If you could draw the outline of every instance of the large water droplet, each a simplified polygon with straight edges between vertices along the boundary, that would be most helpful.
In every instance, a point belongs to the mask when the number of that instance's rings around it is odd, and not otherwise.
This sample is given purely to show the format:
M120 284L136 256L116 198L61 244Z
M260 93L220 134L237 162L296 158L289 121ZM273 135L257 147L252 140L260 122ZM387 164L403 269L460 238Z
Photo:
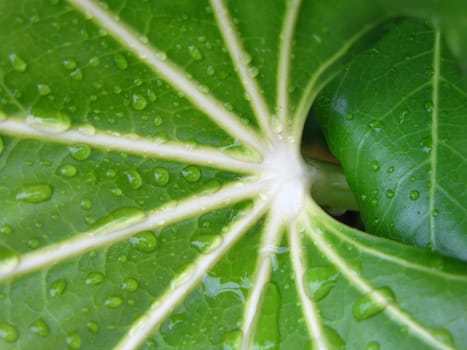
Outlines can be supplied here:
M307 293L311 298L315 300L319 300L323 298L327 295L337 282L338 274L336 270L332 267L313 267L306 272L304 276L304 283L307 287Z
M27 63L20 57L17 54L13 53L8 56L11 63L15 71L22 72L26 71L27 67Z
M26 185L20 188L16 195L16 200L18 200L30 203L40 203L46 201L50 199L53 191L51 186L47 184L35 184L33 185Z
M170 175L168 171L164 168L160 167L156 167L153 172L156 185L162 187L167 185L170 179Z
M143 110L146 108L147 104L147 102L144 96L140 94L134 93L132 99L132 107L136 110Z
M354 317L359 321L361 321L373 316L383 311L389 303L395 300L392 290L386 287L376 289L369 293L363 296L355 302L352 309Z
M48 292L51 297L55 297L59 296L63 294L67 286L67 281L64 279L58 279L51 284L49 289Z
M125 227L133 224L138 222L144 218L145 216L144 212L141 209L133 207L124 207L115 210L103 217L97 220L89 229L92 230L104 230L108 228L112 228L114 230L120 227Z
M121 289L128 292L134 292L138 287L139 286L138 281L132 278L128 278L124 280L121 285Z
M116 308L122 305L123 301L123 300L121 297L117 296L110 296L105 300L104 305L107 307L112 308Z
M187 166L181 171L182 175L188 182L192 183L196 182L200 179L201 175L201 173L200 169L194 166Z
M132 169L128 170L123 173L126 175L128 183L130 187L131 188L135 190L141 188L143 181L141 176L136 170Z
M91 153L91 149L88 145L82 144L79 144L68 147L68 149L70 152L71 157L77 160L85 160L89 157Z
M58 133L63 132L67 130L71 127L71 120L69 116L65 114L57 112L51 113L40 112L36 112L36 115L30 115L26 118L26 122L32 127L38 130L45 131L51 133Z
M81 348L81 339L79 335L75 332L73 333L68 334L65 340L66 344L69 349L76 350Z
M0 339L8 343L12 343L17 341L19 334L16 328L8 323L4 322L0 322Z
M419 191L415 190L412 190L410 193L410 199L413 200L418 200L420 196L420 195Z
M90 272L86 277L85 282L88 286L89 285L93 286L101 284L104 281L105 277L102 273L96 272Z
M150 231L144 231L134 236L129 238L129 240L130 244L138 250L142 252L148 253L152 252L156 249L157 245L157 237Z
M195 46L191 45L192 46L188 46L188 51L190 55L193 59L198 61L202 59L203 57L203 56L200 50Z
M29 328L31 332L43 338L47 337L49 334L49 328L47 324L43 319L39 318L31 324Z
M59 168L59 172L62 176L67 177L74 177L77 173L78 171L76 167L67 163Z
M120 70L124 70L128 68L128 63L125 57L121 54L118 54L113 57L113 59L115 64Z

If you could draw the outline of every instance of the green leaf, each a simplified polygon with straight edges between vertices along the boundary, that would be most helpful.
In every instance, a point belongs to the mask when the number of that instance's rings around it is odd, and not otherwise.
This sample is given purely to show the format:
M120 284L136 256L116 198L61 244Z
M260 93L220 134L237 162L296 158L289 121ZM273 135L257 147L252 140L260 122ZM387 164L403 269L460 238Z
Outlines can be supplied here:
M317 111L323 121L332 150L341 160L357 198L367 230L385 236L422 246L462 259L467 260L466 212L467 197L463 170L466 166L467 152L464 136L467 132L465 117L467 110L467 81L444 45L440 34L419 23L405 22L396 27L375 47L354 60L340 80L323 93L322 101L330 99L330 106L318 106Z
M98 4L89 0L0 0L0 348L5 349L315 349L407 348L460 349L467 345L465 311L466 265L423 250L375 237L341 226L321 210L309 197L310 186L326 181L320 166L306 166L299 155L299 139L308 109L321 88L334 77L356 43L367 42L367 33L396 13L424 16L433 14L438 8L414 1L408 10L398 2L384 1L378 7L369 0L331 2L327 1L106 1ZM455 0L442 7L438 17L443 27Z

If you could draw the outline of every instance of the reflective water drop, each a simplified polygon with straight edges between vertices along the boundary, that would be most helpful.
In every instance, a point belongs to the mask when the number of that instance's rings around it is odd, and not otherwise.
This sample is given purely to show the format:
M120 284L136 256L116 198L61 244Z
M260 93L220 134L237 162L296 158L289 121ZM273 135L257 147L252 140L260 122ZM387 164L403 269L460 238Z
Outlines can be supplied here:
M69 116L60 112L56 112L48 114L43 112L36 112L36 115L30 115L26 118L26 122L32 127L39 130L48 132L53 133L58 133L63 132L67 130L71 127L71 120Z
M170 175L166 169L161 167L156 167L153 172L156 185L157 185L161 187L166 186L170 180Z
M84 210L88 210L92 208L92 201L89 199L85 198L80 201L80 208Z
M374 172L376 172L380 170L380 163L378 161L374 160L371 163L371 167Z
M248 74L253 78L255 78L259 73L259 69L256 67L252 67L248 68Z
M80 68L76 68L78 69L73 70L69 75L72 79L77 80L82 80L83 76L83 74Z
M12 65L14 70L18 72L22 72L26 71L27 67L27 63L20 57L17 54L13 53L8 56L10 61Z
M68 149L70 152L71 157L75 159L80 161L85 160L89 157L91 153L91 149L88 145L82 144L76 144L78 145L69 146Z
M213 66L209 65L206 70L207 75L209 76L213 76L215 73L215 68Z
M37 87L37 89L40 95L44 96L48 95L51 91L50 87L46 84L38 84Z
M379 350L380 348L380 344L378 342L374 341L370 342L369 342L365 348L365 350Z
M134 236L129 238L129 240L130 244L138 250L142 252L148 253L152 252L156 249L157 245L157 237L150 231L144 231Z
M108 169L105 174L107 177L112 178L116 176L116 171L113 169Z
M155 125L156 127L161 125L163 121L161 117L159 116L155 116L153 120L154 127Z
M422 150L424 153L428 153L431 151L432 147L432 138L431 136L427 136L427 137L422 138L420 142L420 146L422 146Z
M76 68L77 66L77 65L76 61L70 58L63 60L63 64L66 70L72 70Z
M374 132L379 133L382 129L384 125L383 121L378 120L374 120L370 122L369 121L368 127L374 131Z
M123 191L118 187L114 188L111 191L112 194L118 197L122 195L123 193Z
M226 102L225 104L224 102L224 108L228 111L233 111L234 108L232 104Z
M16 195L16 200L32 203L40 203L46 201L50 199L53 191L51 186L47 184L36 184L32 185L27 185L20 188Z
M137 290L138 286L139 286L138 281L132 278L127 278L122 282L121 286L120 286L122 290L130 292Z
M17 341L19 334L16 328L8 323L4 322L0 322L0 339L8 343L12 343Z
M200 50L195 46L191 45L192 46L188 46L188 50L189 54L193 59L198 61L202 59L203 57L203 56Z
M92 230L103 230L110 226L114 231L119 227L125 227L138 222L145 217L144 213L141 209L133 207L123 207L113 211L107 215L102 217L95 222L89 229Z
M431 216L436 217L439 215L439 210L435 209L431 211Z
M87 323L86 321L86 327L88 330L90 332L95 334L98 333L99 330L99 326L97 322L92 321L88 321Z
M446 329L441 328L439 329L435 329L433 332L433 336L445 344L450 345L454 345L453 337L451 333Z
M110 296L105 300L104 305L107 307L112 308L116 308L122 305L123 301L123 300L121 297L117 296Z
M395 169L395 167L394 166L390 166L387 170L388 173L393 173Z
M99 57L95 56L91 58L90 57L89 62L90 66L96 67L97 66L100 64L100 60Z
M389 189L386 192L386 197L389 199L393 198L395 194L395 192L393 190Z
M105 277L102 273L96 272L91 272L87 274L85 281L86 285L89 285L93 286L101 284L105 279Z
M200 252L206 253L213 250L217 247L222 243L222 239L221 237L217 235L199 234L194 234L191 239L191 245L193 246Z
M147 104L145 97L139 94L135 93L132 98L132 107L136 110L143 110L146 108Z
M118 54L113 57L113 59L115 64L120 70L124 70L128 68L128 63L125 57L121 54Z
M405 123L405 122L408 118L408 113L410 113L406 110L405 110L401 112L399 116L399 123L401 124Z
M73 333L68 334L65 340L66 344L69 349L76 350L81 348L81 339L79 335L75 332Z
M27 244L30 249L34 249L38 247L39 243L38 239L36 238L30 238L29 240L28 238Z
M47 324L43 319L39 318L31 324L29 328L31 332L43 338L47 337L49 334L49 328Z
M412 190L410 193L410 199L413 200L418 200L420 196L420 195L419 191L415 190Z
M125 174L129 185L132 189L136 190L140 188L141 188L143 181L141 176L136 170L132 169L128 170L127 170L123 173Z
M374 290L368 294L364 295L355 302L352 309L354 317L359 321L361 321L373 316L383 311L389 303L395 300L392 290L387 287L383 287Z
M431 101L429 101L425 103L424 107L427 112L432 112L434 107L433 102Z
M188 182L193 183L199 181L200 177L201 177L201 173L200 169L194 166L188 166L183 169L182 170L182 175Z
M304 276L304 283L307 288L306 292L312 299L316 300L320 300L326 296L334 286L337 282L338 276L338 272L332 267L313 267L306 272Z
M67 286L67 281L64 279L58 279L51 284L49 289L48 292L51 297L55 297L59 296L63 294Z
M78 171L76 167L67 163L59 168L59 172L62 176L69 177L74 177L77 173Z

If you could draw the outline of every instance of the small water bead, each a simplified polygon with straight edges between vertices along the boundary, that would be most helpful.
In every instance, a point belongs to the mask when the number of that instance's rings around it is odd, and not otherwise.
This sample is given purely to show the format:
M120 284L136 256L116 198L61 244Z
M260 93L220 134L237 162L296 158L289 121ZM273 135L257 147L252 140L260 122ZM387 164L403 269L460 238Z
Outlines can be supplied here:
M185 179L187 181L191 183L195 183L195 182L199 181L199 180L201 176L201 172L199 168L194 166L188 166L183 169L182 170L182 175Z
M82 80L83 76L83 74L80 68L78 68L74 70L68 75L74 80L76 80L78 81Z
M70 152L71 157L75 159L80 161L85 160L89 157L91 153L91 149L90 146L83 144L79 144L68 147L68 149Z
M38 84L37 87L37 89L39 93L41 96L45 96L49 94L51 91L50 87L46 84Z
M394 166L390 166L387 170L387 173L393 173L395 171L395 167Z
M256 67L249 67L248 70L248 74L253 78L255 78L259 73L259 69Z
M380 163L378 161L374 160L370 163L371 167L374 172L378 172L380 169Z
M422 147L422 151L425 153L429 153L431 151L432 147L432 138L431 136L427 136L427 137L422 138L420 142L420 146Z
M405 123L406 120L407 122L408 117L408 113L410 113L406 110L404 110L404 112L403 110L399 116L399 123L401 124Z
M140 94L134 93L132 99L132 107L136 110L140 111L145 109L147 105L147 102L144 96Z
M34 249L38 247L39 243L38 239L36 238L30 238L29 240L28 238L27 245L30 249Z
M95 56L91 58L90 57L89 62L90 66L96 67L97 66L100 64L100 60L99 57Z
M141 209L133 207L122 207L124 208L119 208L113 211L107 215L100 218L95 223L90 229L103 230L107 227L111 227L115 230L119 227L125 227L136 223L143 219L145 216L144 212Z
M96 272L92 272L88 273L85 280L85 284L93 286L101 284L105 279L105 277L102 273Z
M122 290L129 292L133 292L137 290L139 285L138 281L132 278L127 278L122 282L121 286L120 286Z
M88 330L90 332L95 334L98 333L99 330L99 326L97 322L92 321L88 321L87 323L86 321L86 327Z
M51 198L53 191L51 186L47 184L36 184L32 185L27 185L20 188L16 195L16 200L35 204L43 202L48 200Z
M170 180L170 175L168 171L164 168L160 167L158 167L153 170L153 171L155 182L157 186L163 187L167 185Z
M386 197L389 199L393 198L395 194L395 192L393 190L389 189L386 192Z
M64 279L58 279L51 284L49 289L48 292L51 297L57 297L63 294L67 286L67 281Z
M310 298L316 300L320 300L324 298L331 290L335 285L337 281L339 275L337 271L332 267L313 267L306 272L304 276L304 283L308 289L306 291Z
M199 252L203 253L207 253L212 251L216 248L222 243L222 239L221 237L217 235L199 234L195 234L191 239L191 245L193 245Z
M371 317L383 311L389 303L395 300L392 290L387 287L383 287L374 290L358 299L354 304L352 310L354 316L356 320L361 321Z
M71 127L71 120L69 116L65 114L58 112L51 113L49 114L41 111L36 113L36 115L29 115L26 119L26 123L35 129L51 133L59 133L63 132L67 130Z
M129 238L129 241L132 246L138 250L142 252L148 253L153 252L157 248L158 242L157 237L150 231L144 231L134 236Z
M0 339L8 343L11 343L16 342L19 336L18 330L15 327L8 323L4 322L0 322Z
M198 61L203 59L203 55L199 49L195 46L191 45L192 46L188 46L188 50L189 54L194 60Z
M65 340L66 344L69 349L76 350L81 348L81 339L79 335L75 332L68 334Z
M113 169L107 169L105 175L110 178L114 178L116 175L116 171Z
M11 64L12 64L14 70L18 72L22 72L26 71L27 67L27 63L20 57L17 54L13 53L8 56Z
M113 57L113 60L118 69L123 70L127 69L128 67L128 63L125 57L122 54L118 54Z
M74 177L77 173L78 171L76 167L67 163L59 168L59 172L62 176L67 177Z
M429 101L424 104L424 107L426 111L431 113L433 111L434 107L434 105L432 101Z
M433 217L437 217L439 214L439 210L435 209L431 211L431 216Z
M225 102L227 103L224 103L224 108L228 111L233 111L234 109L233 105L229 103Z
M48 336L50 331L49 332L49 328L47 324L43 319L39 318L31 324L29 328L32 333L37 335L42 338L44 338Z
M215 73L215 68L213 66L209 65L206 69L206 74L209 76L213 76Z
M380 350L380 344L378 342L374 341L370 342L369 342L365 348L365 350Z
M413 200L418 200L420 196L420 195L419 191L415 190L412 190L410 193L410 199Z
M89 199L85 199L87 198L80 200L80 208L84 210L88 210L92 208L92 201Z
M353 114L349 113L345 115L345 119L351 121L349 120L353 120L354 116L353 118Z
M118 196L116 197L122 196L123 192L121 188L117 187L116 187L112 189L111 188L111 193L116 196Z
M377 133L381 132L382 129L384 125L383 121L378 120L374 120L370 122L369 123L368 125L371 130Z
M121 297L117 296L110 296L105 300L104 305L107 307L112 308L116 308L122 305L123 304L123 300Z
M72 70L76 68L77 67L77 63L74 59L68 58L63 61L63 66L68 70Z
M133 169L131 169L124 172L124 173L127 179L128 183L130 187L131 188L135 190L140 189L143 183L143 181L141 175L135 170Z

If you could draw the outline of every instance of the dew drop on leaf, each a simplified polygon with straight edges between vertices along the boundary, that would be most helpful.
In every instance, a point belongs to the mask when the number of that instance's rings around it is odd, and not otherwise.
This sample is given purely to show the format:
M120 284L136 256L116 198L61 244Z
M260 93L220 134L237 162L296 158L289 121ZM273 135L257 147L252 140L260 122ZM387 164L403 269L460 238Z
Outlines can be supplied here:
M431 101L429 101L425 103L424 107L427 112L432 112L434 107L433 102Z
M11 234L12 230L11 226L10 226L7 224L2 224L4 225L0 226L0 234L7 236Z
M195 247L199 252L204 253L212 252L214 250L222 243L222 239L221 236L217 235L201 234L194 234L191 239L191 245Z
M88 229L93 230L104 230L107 228L111 228L114 230L120 227L125 227L135 223L143 219L145 216L144 212L140 209L135 207L122 207L124 208L119 208L113 211L107 215L100 218Z
M18 72L22 72L26 71L27 67L27 63L20 57L17 54L13 53L8 56L11 64L12 64L14 70Z
M79 144L68 147L68 149L70 152L71 157L75 159L80 161L85 160L89 157L91 153L91 149L88 145L82 144Z
M92 208L92 201L89 199L85 198L80 201L80 208L84 210L88 210Z
M142 252L148 253L152 252L156 249L157 245L157 237L150 231L144 231L134 236L129 238L129 240L130 244L138 250Z
M105 300L104 305L107 307L112 308L116 308L122 305L123 301L123 300L121 297L117 296L110 296Z
M393 190L389 189L386 192L386 197L389 199L393 198L395 194L395 192Z
M134 292L138 287L139 286L138 281L132 278L127 278L122 282L121 286L120 286L122 290L129 292Z
M123 70L127 69L128 67L128 63L125 57L121 54L118 54L113 57L113 60L118 69Z
M390 166L387 170L387 173L393 173L395 169L395 167L394 166Z
M155 125L156 127L161 125L163 121L161 117L159 116L155 116L153 120L154 127Z
M252 67L248 68L248 74L253 78L255 78L259 73L259 69L256 67Z
M35 334L40 337L44 338L48 336L49 334L49 328L47 324L43 319L39 318L31 324L29 328L32 333Z
M66 70L72 70L76 68L77 66L77 64L75 60L70 58L63 60L63 64Z
M419 191L415 190L412 190L410 193L410 199L413 200L418 200L420 196L420 195Z
M136 170L132 169L128 169L130 170L126 170L124 173L127 179L128 183L130 187L131 188L135 190L140 189L143 183L143 181L141 176Z
M383 128L384 124L382 121L378 120L374 120L370 122L369 123L368 125L371 130L377 133L381 132L382 128Z
M74 70L68 75L74 80L75 80L79 81L83 79L83 74L80 68L78 68Z
M95 334L98 333L99 330L99 326L97 322L92 321L88 321L87 323L86 321L86 327L88 330L90 332Z
M336 270L332 267L313 267L306 272L304 276L304 282L308 296L314 300L320 300L324 298L331 290L337 282L338 274Z
M193 183L199 181L199 180L201 176L201 172L199 168L194 166L187 166L181 171L182 175L188 182Z
M20 188L16 195L16 200L31 203L40 203L46 201L50 199L53 191L51 186L47 184L36 184L32 185L26 185Z
M108 169L105 174L107 177L112 178L116 176L116 171L113 169Z
M371 342L366 345L365 350L379 350L380 348L380 344L378 342L374 341Z
M11 343L16 342L19 337L19 334L16 328L8 323L4 322L0 322L0 339L8 343Z
M38 84L37 87L37 89L39 93L41 96L45 96L49 94L51 91L50 87L46 84Z
M420 142L420 146L422 147L422 151L425 153L429 153L431 151L432 145L432 138L431 136L427 136L427 137L422 138Z
M93 286L101 284L105 279L105 277L102 273L96 272L92 272L88 273L85 280L85 284Z
M431 211L431 216L436 217L439 215L439 211L436 209L435 209Z
M353 114L349 113L345 115L345 119L348 120L353 120Z
M374 160L371 163L371 167L374 172L376 172L380 170L380 163L378 161Z
M79 335L75 332L73 333L68 334L65 340L67 347L72 350L76 350L81 348L81 339Z
M188 45L188 50L189 54L194 60L198 61L203 59L203 56L200 50L196 46L190 45L189 47Z
M330 327L325 326L324 328L324 332L325 334L331 349L336 350L344 350L345 348L345 342L336 330Z
M63 294L67 286L67 281L64 279L59 279L55 281L50 285L48 292L51 297L57 297Z
M34 128L38 130L45 131L51 133L58 133L63 132L67 130L71 127L71 120L69 116L65 114L58 112L48 114L40 111L37 115L29 115L26 119L27 124Z
M395 300L392 290L386 287L376 289L369 293L363 296L356 301L352 308L353 314L356 320L361 321L366 319L379 313L384 310L389 303Z
M451 333L447 330L442 328L438 329L435 329L433 332L433 336L445 344L450 345L454 345L453 337Z
M100 59L96 56L89 58L89 62L90 66L96 67L97 66L100 64Z
M215 73L215 68L213 66L209 65L206 69L206 74L209 76L213 76Z
M67 177L74 177L77 173L78 171L76 167L67 163L59 168L59 172L62 176Z
M140 111L145 109L147 105L147 102L144 96L140 94L135 93L132 97L132 107L136 110Z

